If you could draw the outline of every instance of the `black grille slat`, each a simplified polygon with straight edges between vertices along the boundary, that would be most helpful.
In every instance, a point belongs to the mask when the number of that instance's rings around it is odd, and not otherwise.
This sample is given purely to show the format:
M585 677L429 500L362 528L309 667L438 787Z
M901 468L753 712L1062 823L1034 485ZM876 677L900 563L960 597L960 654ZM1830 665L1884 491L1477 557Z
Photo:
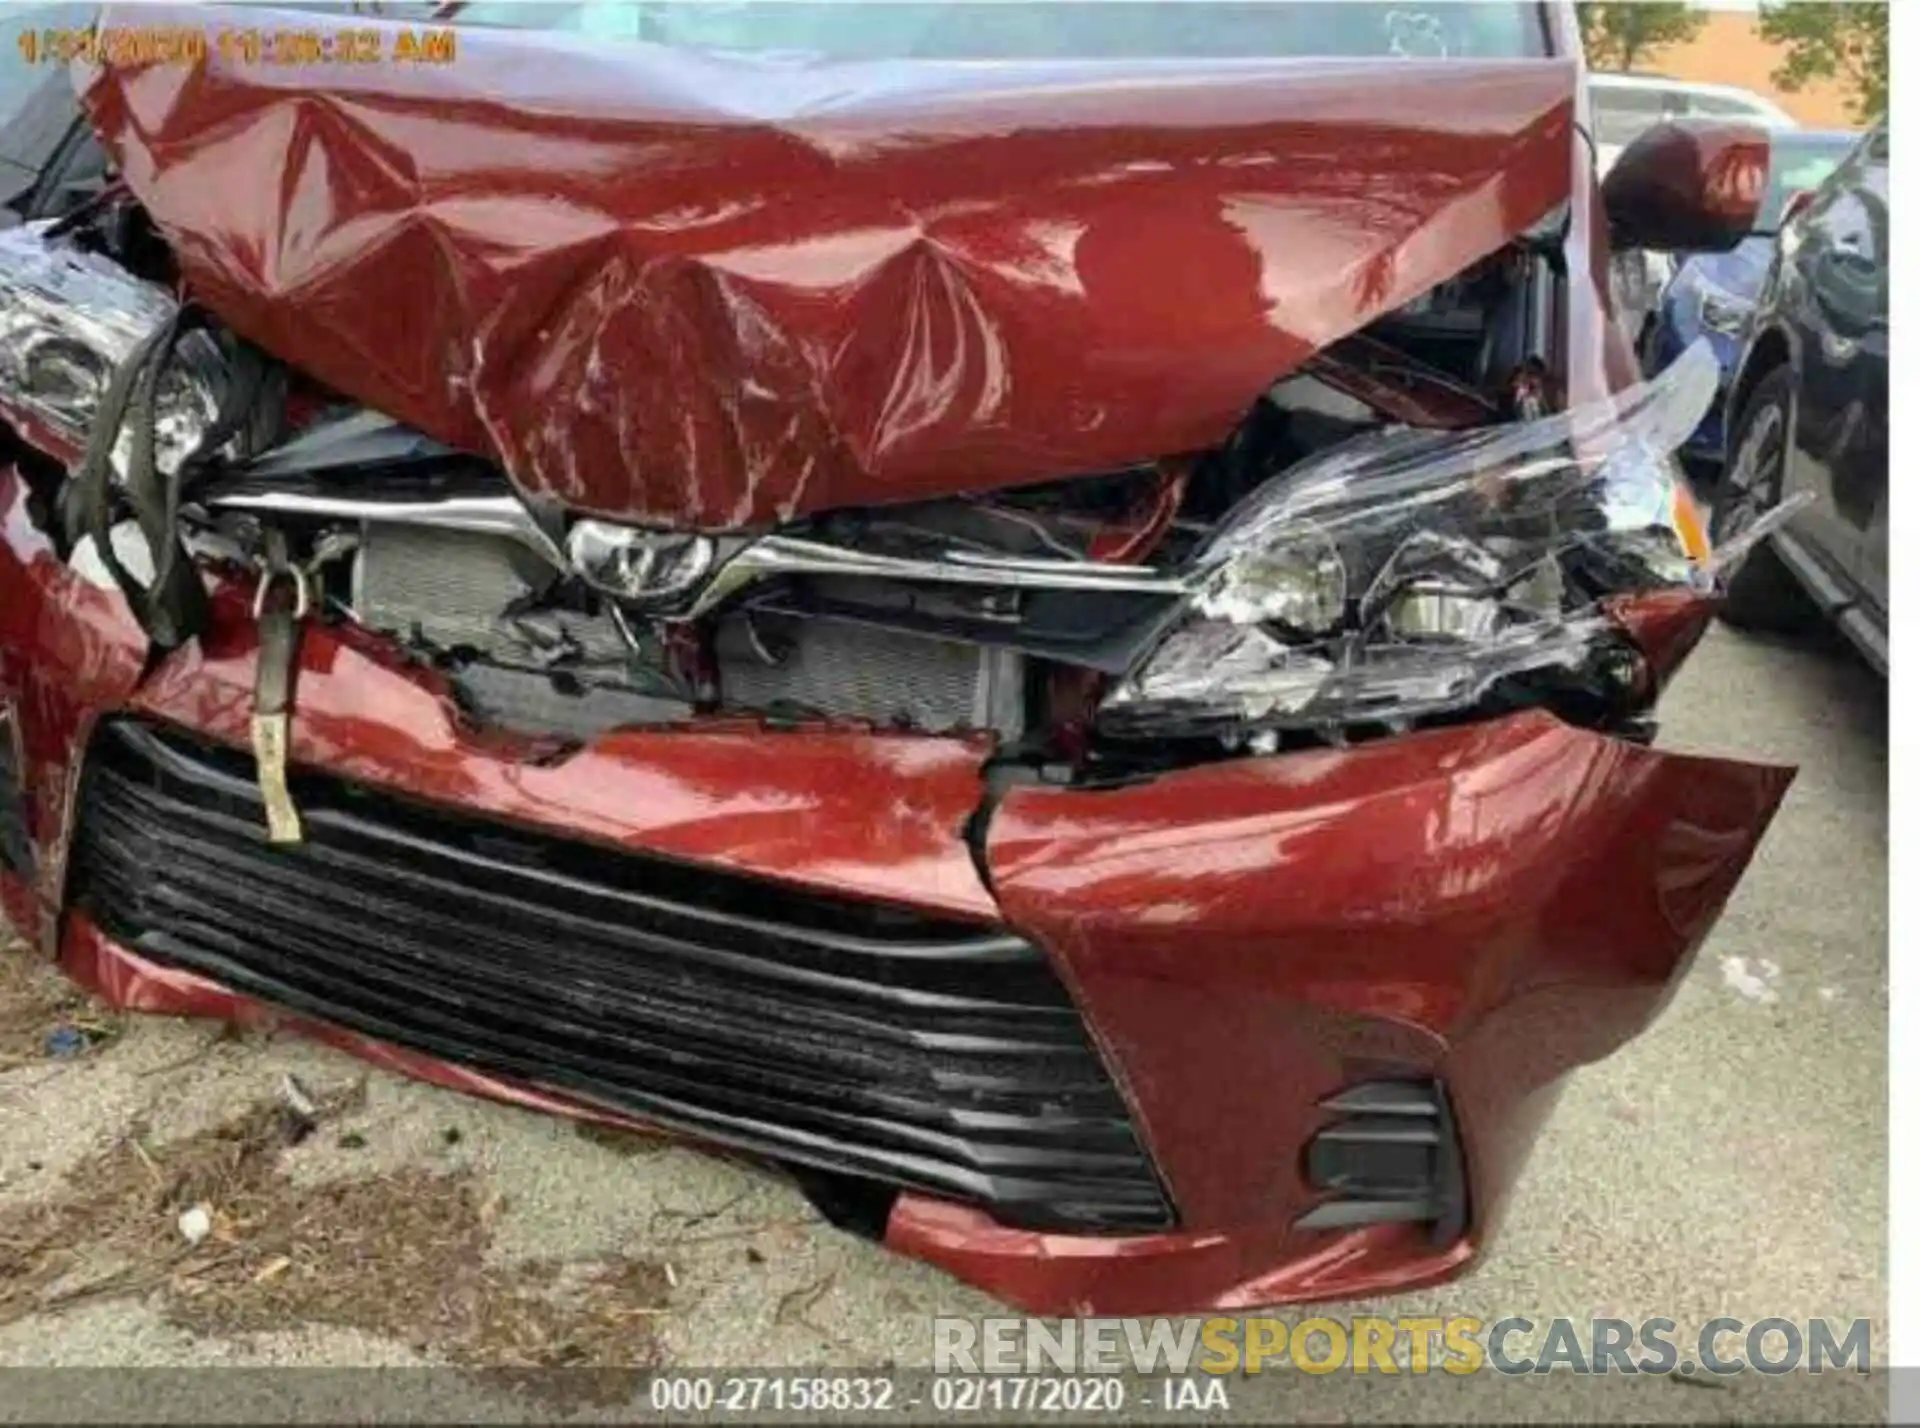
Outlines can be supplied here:
M571 893L629 894L683 919L709 921L735 930L752 925L778 927L793 941L808 937L827 950L860 945L887 964L922 955L973 961L1007 956L1034 970L1043 969L1022 939L871 902L826 897L739 875L642 855L621 855L597 846L427 808L383 792L330 777L295 772L289 783L304 808L324 807L330 825L347 819L357 834L423 861L441 860L462 875L483 864L490 873L519 878L568 879ZM224 811L237 827L252 828L257 807L251 760L225 747L192 742L178 735L120 720L113 728L139 741L150 773L173 773L193 783L206 783L232 795ZM447 842L452 828L473 842L520 855L514 861L468 851ZM752 915L720 909L720 905L750 894L757 905ZM372 820L356 816L355 809L375 810ZM964 952L953 952L949 944L964 938ZM474 890L461 881L460 894Z
M780 998L765 990L734 988L736 994L768 1014L792 1020L802 1035L816 1035L822 1024L864 1036L971 1054L1043 1054L1056 1049L1076 1054L1084 1041L1077 1017L1069 1008L995 1008L992 1003L885 990L874 992L895 1008L907 1001L926 1012L948 1011L945 1027L903 1027L872 1016L856 1017L824 995L802 1002L796 993ZM180 892L196 887L204 897L224 896L247 905L233 910L248 923L274 917L274 904L234 881L245 875L264 885L295 886L300 882L295 866L279 859L263 860L237 849L211 849L201 845L204 867L192 864L169 865L166 884L147 890L148 898L178 900ZM393 930L396 915L417 928L420 922L394 900L363 891L356 883L350 899L354 910L380 916L388 951L425 950L420 942ZM555 932L580 933L585 921L556 912L545 936L517 938L524 953L558 965L569 961L565 947L555 947ZM685 946L627 933L620 950L640 954L681 953ZM972 1013L971 1021L1019 1021L1021 1037L991 1036L960 1021L960 1013ZM119 811L110 809L95 815L105 831L125 838L135 825ZM869 988L834 977L817 990L834 993L839 1002ZM743 976L755 967L751 958L719 958L730 975ZM169 812L142 794L130 794L125 801L146 803L149 824ZM637 988L657 979L643 963L625 970ZM186 915L205 915L204 903L175 910ZM197 826L190 814L180 818L187 833ZM252 828L235 823L239 836L253 836ZM487 965L476 960L468 970L484 974ZM499 899L474 897L492 910ZM318 897L330 897L331 888L322 888ZM781 980L791 975L790 969L778 972ZM430 957L415 958L430 967ZM804 1019L794 1009L804 1007Z
M0 869L23 878L30 878L34 869L25 790L21 783L22 770L17 766L13 716L9 710L0 709Z
M910 1119L933 1121L976 1119L994 1113L991 1105L974 1108L927 1105L890 1091L884 1077L908 1074L907 1066L850 1067L843 1063L823 1065L821 1074L809 1080L776 1059L751 1060L751 1049L702 1032L661 1022L677 1040L667 1046L626 1035L581 1036L578 1025L530 1005L515 1009L520 1026L507 1022L499 1009L488 1015L476 1011L473 1001L395 978L361 976L355 982L370 1013L383 1015L390 1025L401 1024L404 1017L418 1018L424 1030L449 1031L461 1016L494 1032L504 1045L519 1044L526 1060L540 1044L528 1033L541 1032L578 1041L581 1051L568 1058L553 1052L557 1061L586 1062L586 1050L647 1065L659 1073L694 1072L739 1085L744 1093L772 1105L765 1092L781 1088L798 1097L846 1094L850 1071L872 1070L870 1078L856 1082L864 1094L848 1099ZM342 956L326 956L323 944L308 940L283 942L284 951L300 956L302 975L283 973L280 979L291 988L321 998L337 978L353 975ZM221 936L201 926L197 943L225 951L231 965L241 945L231 933Z
M250 759L153 726L121 719L97 732L82 788L70 881L76 904L110 935L159 962L194 969L252 996L383 1040L534 1082L799 1165L982 1202L1008 1223L1059 1228L1149 1229L1172 1221L1157 1178L1071 1001L1037 948L1010 933L521 830L308 773L293 778L308 841L291 850L266 845Z
M946 1134L899 1119L885 1119L817 1103L793 1122L814 1137L864 1133L901 1154L946 1156L973 1170L1001 1168L1017 1170L1034 1159L1015 1143L976 1147L957 1134ZM348 1019L370 1034L433 1053L463 1059L464 1038L450 1030L447 1017L409 1005L329 1002L323 994L311 993L301 1001L336 1022ZM503 1031L496 1034L494 1048L502 1071L518 1075L540 1067L549 1082L575 1088L612 1101L621 1094L621 1084L594 1070L596 1062L581 1053L556 1055L539 1043ZM678 1071L655 1064L646 1066L650 1106L693 1104L716 1089L704 1066L690 1066ZM215 953L205 965L210 974L242 990L255 990L259 978L246 964ZM765 1115L792 1111L791 1102L743 1091L734 1097L736 1109ZM204 956L206 951L162 936L151 944L159 952ZM1120 1158L1089 1145L1082 1152L1088 1164L1107 1163Z

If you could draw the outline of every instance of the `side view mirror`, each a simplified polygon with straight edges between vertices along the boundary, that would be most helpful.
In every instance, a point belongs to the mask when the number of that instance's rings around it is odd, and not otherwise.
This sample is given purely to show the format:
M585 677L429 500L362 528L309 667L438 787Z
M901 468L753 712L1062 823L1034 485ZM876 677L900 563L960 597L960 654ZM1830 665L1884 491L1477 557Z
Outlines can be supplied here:
M1603 179L1602 194L1614 248L1666 252L1727 251L1750 232L1766 190L1771 142L1763 128L1727 121L1686 119L1659 123L1642 132L1621 153Z

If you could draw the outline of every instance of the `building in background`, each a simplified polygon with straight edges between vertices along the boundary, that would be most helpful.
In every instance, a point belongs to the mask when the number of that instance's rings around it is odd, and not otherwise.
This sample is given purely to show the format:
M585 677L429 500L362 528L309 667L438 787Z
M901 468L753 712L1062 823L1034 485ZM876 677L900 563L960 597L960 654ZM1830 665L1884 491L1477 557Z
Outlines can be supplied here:
M1759 35L1757 8L1712 8L1705 24L1691 40L1663 46L1645 64L1636 64L1634 71L1688 81L1735 85L1769 97L1791 113L1802 125L1819 128L1858 128L1849 110L1847 90L1837 81L1813 80L1797 93L1780 90L1770 76L1783 58L1782 47L1768 42Z

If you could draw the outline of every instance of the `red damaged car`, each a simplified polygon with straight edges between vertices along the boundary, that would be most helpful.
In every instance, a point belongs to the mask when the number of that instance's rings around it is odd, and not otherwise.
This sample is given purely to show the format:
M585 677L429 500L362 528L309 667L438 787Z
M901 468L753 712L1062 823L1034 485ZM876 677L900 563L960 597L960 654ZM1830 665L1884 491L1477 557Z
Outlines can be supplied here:
M9 919L76 978L131 1009L282 1019L393 1066L483 1094L677 1133L786 1167L832 1220L1038 1311L1182 1311L1378 1293L1456 1275L1481 1251L1560 1082L1646 1027L1716 920L1792 774L1652 748L1654 700L1705 625L1734 551L1711 551L1673 456L1715 389L1704 350L1642 384L1607 307L1611 250L1731 246L1764 190L1764 138L1725 127L1653 130L1598 185L1571 5L1386 3L465 6L448 24L300 10L138 6L107 14L0 134L0 511L0 890Z

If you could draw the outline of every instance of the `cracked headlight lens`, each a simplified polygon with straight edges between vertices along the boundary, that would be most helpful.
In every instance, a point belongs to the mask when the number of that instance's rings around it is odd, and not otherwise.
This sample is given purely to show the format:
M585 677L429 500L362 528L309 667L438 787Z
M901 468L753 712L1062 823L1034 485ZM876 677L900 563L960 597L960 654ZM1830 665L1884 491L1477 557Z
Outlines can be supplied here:
M1347 591L1346 568L1337 549L1329 541L1310 531L1295 539L1275 541L1271 547L1247 549L1215 566L1195 592L1193 605L1200 615L1241 624L1273 623L1303 632L1327 633L1335 629L1344 611Z
M1672 455L1713 401L1720 369L1702 340L1657 378L1597 403L1536 419L1458 433L1396 428L1370 433L1317 454L1266 482L1231 513L1192 561L1189 618L1110 692L1099 714L1102 729L1120 738L1390 722L1472 708L1504 680L1541 671L1619 670L1611 650L1619 632L1599 606L1610 595L1661 588L1709 588L1712 582L1704 520Z

